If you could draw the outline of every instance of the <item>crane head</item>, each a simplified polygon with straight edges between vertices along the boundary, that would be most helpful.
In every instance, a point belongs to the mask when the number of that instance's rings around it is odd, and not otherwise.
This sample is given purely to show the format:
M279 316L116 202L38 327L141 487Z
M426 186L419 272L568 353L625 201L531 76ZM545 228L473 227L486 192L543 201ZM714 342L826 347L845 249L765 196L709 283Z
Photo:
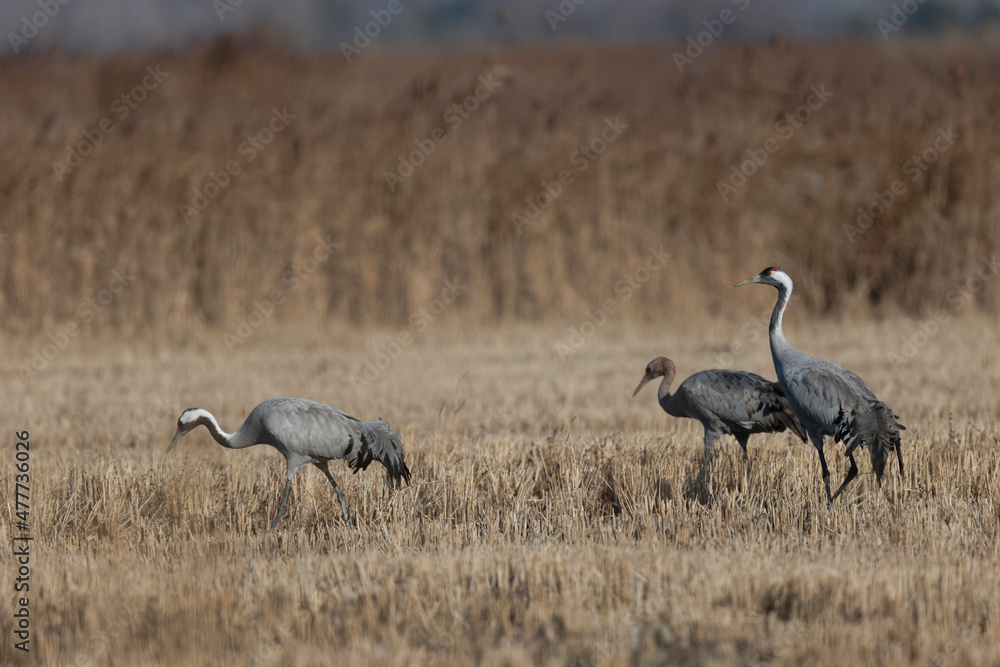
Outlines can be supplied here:
M173 449L180 437L202 424L208 424L211 419L211 414L201 408L191 408L184 411L178 419L177 429L167 449L167 453Z
M648 363L645 371L645 375L633 393L633 397L650 381L656 378L669 375L672 377L676 372L675 363L671 360L662 356L654 359Z
M771 285L777 287L785 287L791 289L792 282L788 274L778 267L772 266L749 278L738 283L733 286L740 286L748 284L757 283Z

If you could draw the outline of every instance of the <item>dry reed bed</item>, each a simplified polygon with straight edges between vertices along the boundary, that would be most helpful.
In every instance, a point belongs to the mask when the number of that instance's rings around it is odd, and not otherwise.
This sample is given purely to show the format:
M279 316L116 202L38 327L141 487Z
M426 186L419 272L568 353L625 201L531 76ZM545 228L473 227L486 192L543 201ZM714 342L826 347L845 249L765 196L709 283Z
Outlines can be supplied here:
M679 75L667 49L461 52L452 54L366 53L349 66L338 56L308 59L257 45L221 40L207 49L96 60L43 58L0 61L0 111L4 119L0 188L6 267L0 276L0 297L6 331L48 335L71 319L88 332L159 332L184 341L199 325L230 332L276 289L284 292L275 317L400 326L438 295L446 278L469 286L454 308L472 323L581 318L611 297L617 280L633 273L652 249L665 248L672 260L623 307L629 318L654 322L665 312L692 318L743 308L719 297L734 281L775 261L790 269L808 312L845 311L927 314L998 249L999 92L993 82L1000 51L987 35L981 41L807 46L716 45ZM629 127L520 235L510 219L564 169L577 170L572 155L618 115ZM776 135L781 148L725 203L715 184ZM107 116L115 128L71 174L58 181L51 166ZM383 176L440 126L448 137L403 184L391 191ZM843 229L898 178L907 189L853 244ZM178 210L234 159L242 169L189 225ZM169 75L120 121L112 101L141 83L147 66L160 64ZM784 138L776 124L822 86L832 94L793 135ZM285 107L295 118L249 161L239 146ZM912 181L903 165L950 126L959 137ZM444 114L475 91L480 77L493 77L499 87L457 128ZM79 309L107 286L116 269L135 277L97 318L84 317ZM288 279L328 237L340 245L293 289ZM995 309L996 294L981 291L972 300Z
M997 660L1000 632L1000 519L995 388L997 335L988 318L969 318L941 331L915 363L893 369L884 351L916 325L908 320L845 324L795 322L795 344L859 371L905 420L906 475L900 479L893 462L884 489L878 490L862 455L862 475L834 508L826 506L813 449L784 435L753 438L750 446L757 473L748 491L739 447L730 440L719 442L709 485L700 485L701 429L661 415L651 394L629 397L648 358L664 352L679 360L683 375L708 366L741 325L721 322L700 331L652 330L610 323L568 362L559 361L551 345L566 334L562 327L431 333L396 361L390 374L355 393L342 375L377 344L347 331L266 329L232 355L210 334L178 350L141 340L83 341L33 382L13 380L10 400L0 407L4 423L33 430L33 605L36 656L41 664L325 664L332 660L413 664L659 663L901 663L978 664ZM319 398L366 417L385 416L402 432L414 484L393 493L376 467L354 477L335 465L355 526L343 526L332 490L316 470L301 471L286 516L275 535L266 531L280 495L284 462L269 447L228 453L202 432L188 436L168 458L163 453L181 408L197 405L211 409L231 431L257 400L287 393ZM767 346L760 342L736 365L770 375ZM846 473L841 447L828 448L835 477ZM14 359L31 343L7 340ZM0 485L11 486L11 467L2 466ZM0 539L9 539L11 523L4 521Z

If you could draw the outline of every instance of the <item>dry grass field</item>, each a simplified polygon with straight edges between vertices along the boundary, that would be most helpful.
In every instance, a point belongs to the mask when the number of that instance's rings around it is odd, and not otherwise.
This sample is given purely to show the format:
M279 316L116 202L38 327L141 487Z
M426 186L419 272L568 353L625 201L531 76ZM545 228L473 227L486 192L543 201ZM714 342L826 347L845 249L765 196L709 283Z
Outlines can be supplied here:
M677 358L682 375L707 366L736 330L731 324L666 331L611 323L565 362L552 352L565 328L517 327L457 334L442 327L402 354L383 377L356 393L342 378L378 343L349 330L300 337L293 330L264 331L234 355L220 347L217 334L180 349L145 342L67 352L64 372L50 379L9 384L2 423L31 431L33 567L31 609L37 665L134 664L497 664L989 664L1000 660L1000 524L997 384L1000 341L992 320L970 317L940 331L919 362L892 367L885 346L914 327L912 321L810 325L794 317L793 343L861 371L906 423L903 479L892 462L883 490L875 485L866 453L855 486L831 508L824 498L814 449L786 435L751 438L757 478L747 489L739 447L730 437L718 443L707 488L699 486L701 427L663 415L650 388L630 398L648 359L665 352ZM260 399L285 393L323 400L368 418L385 416L402 435L414 483L393 493L379 465L352 477L342 463L333 467L356 526L342 524L333 492L317 469L298 474L286 515L275 534L267 533L284 481L284 460L268 446L237 452L223 450L201 429L164 456L179 410L196 404L213 411L230 431ZM739 367L773 375L765 343L741 357ZM840 446L827 448L835 478L847 471ZM4 462L12 458L13 435L0 446ZM12 487L11 466L2 466L0 485ZM13 530L5 515L0 537L7 544ZM5 614L0 626L10 638L11 617ZM16 657L5 639L3 663Z
M13 559L4 554L0 663L52 665L589 664L975 665L1000 663L1000 341L996 260L1000 244L1000 50L987 34L978 42L800 45L715 45L681 75L666 49L364 54L355 61L294 55L268 45L222 39L204 49L97 59L45 55L0 61L0 339L4 400L0 402L0 544L18 536L14 501L16 432L30 431L31 654L13 648ZM662 414L651 387L631 396L648 360L663 353L676 360L680 379L705 368L734 367L775 377L765 336L775 290L731 285L774 262L789 270L797 286L784 326L793 346L857 371L904 421L905 476L892 463L880 489L862 452L860 476L832 508L825 500L815 450L785 434L751 438L752 486L734 439L719 441L708 476L701 475L701 426ZM227 452L201 428L164 453L183 408L206 407L232 432L260 399L288 395L324 401L366 419L387 418L402 437L413 483L393 491L378 464L355 476L332 464L355 525L343 525L335 496L319 470L299 471L282 524L268 533L284 482L284 460L269 446ZM781 143L765 164L723 201L716 184L774 137ZM400 185L384 177L442 126L447 136ZM574 180L519 233L512 214L522 215L564 169ZM787 137L780 123L824 86L833 94ZM112 129L69 171L54 167L108 118ZM482 76L496 88L459 124L447 111L474 94ZM592 160L577 153L619 118L628 126ZM866 230L846 230L892 188L903 187ZM842 446L826 447L835 480L846 473ZM197 214L182 208L213 189L215 193ZM948 127L959 137L934 145ZM156 84L147 67L170 73ZM911 161L930 150L925 170Z

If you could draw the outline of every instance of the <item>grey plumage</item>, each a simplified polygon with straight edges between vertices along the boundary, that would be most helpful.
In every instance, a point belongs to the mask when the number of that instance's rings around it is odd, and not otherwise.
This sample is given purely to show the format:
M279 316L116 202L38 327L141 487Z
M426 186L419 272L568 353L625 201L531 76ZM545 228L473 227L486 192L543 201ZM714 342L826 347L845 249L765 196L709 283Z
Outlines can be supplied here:
M854 373L835 364L805 354L791 347L783 335L782 318L793 288L791 278L778 267L771 267L737 285L760 283L776 287L779 293L770 324L769 336L772 355L779 383L817 450L828 497L831 503L859 472L853 454L860 445L869 450L877 481L880 485L888 459L895 451L901 476L903 472L900 431L905 429L891 409L879 399L863 380ZM823 437L832 436L835 442L844 442L850 463L849 472L836 493L831 494L829 472L823 451Z
M689 376L672 395L670 390L676 375L676 367L673 361L664 357L657 357L647 365L644 377L634 392L633 397L650 381L657 377L663 377L658 392L658 400L662 409L672 416L691 418L700 421L704 428L705 461L707 465L712 446L723 435L733 435L742 447L749 477L750 463L747 449L748 437L755 433L778 432L790 429L805 442L806 433L791 409L780 387L775 383L749 372L723 369L701 371Z
M208 411L198 408L186 409L178 420L177 430L167 450L171 450L181 436L200 425L206 426L216 441L225 448L240 449L259 444L270 444L286 458L286 483L279 507L271 526L272 531L284 512L293 477L302 466L311 463L321 470L333 486L341 506L344 521L349 523L344 495L328 470L328 460L345 460L354 473L366 469L371 462L377 460L385 466L393 483L410 482L411 474L405 463L400 439L386 421L365 422L329 405L298 398L272 398L258 404L234 434L225 433Z

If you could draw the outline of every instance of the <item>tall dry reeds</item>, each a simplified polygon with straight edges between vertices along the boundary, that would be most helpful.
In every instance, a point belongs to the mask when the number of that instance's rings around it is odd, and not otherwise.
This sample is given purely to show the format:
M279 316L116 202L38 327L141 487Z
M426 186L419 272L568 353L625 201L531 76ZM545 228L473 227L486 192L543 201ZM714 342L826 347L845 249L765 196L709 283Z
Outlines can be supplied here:
M655 320L668 311L688 319L745 310L728 286L769 263L783 263L796 279L804 313L895 310L922 315L940 306L995 253L1000 235L997 194L1000 100L993 75L1000 63L1000 49L984 43L860 43L814 46L715 45L680 74L668 49L458 52L446 54L366 52L348 64L338 55L312 58L222 39L202 50L103 59L40 57L0 62L3 151L0 173L4 266L0 275L3 327L16 334L53 334L69 324L90 332L186 331L195 324L229 331L270 307L281 320L403 325L441 292L444 279L469 285L449 314L479 324L505 320L579 320L611 298L631 317ZM626 299L620 285L661 245L672 258ZM763 162L741 186L731 170L754 157ZM996 291L980 290L968 302L995 309ZM66 147L87 151L87 141L98 144L70 170ZM613 142L596 142L616 118L621 125ZM142 88L157 65L166 74L153 88ZM875 214L866 230L858 226L859 206ZM134 279L115 293L115 271ZM398 156L420 163L410 176ZM938 138L950 128L954 138L944 149ZM536 220L526 198L544 205ZM927 150L926 170L911 162ZM718 182L733 186L723 202ZM830 93L818 106L816 89ZM336 244L325 259L321 244Z

